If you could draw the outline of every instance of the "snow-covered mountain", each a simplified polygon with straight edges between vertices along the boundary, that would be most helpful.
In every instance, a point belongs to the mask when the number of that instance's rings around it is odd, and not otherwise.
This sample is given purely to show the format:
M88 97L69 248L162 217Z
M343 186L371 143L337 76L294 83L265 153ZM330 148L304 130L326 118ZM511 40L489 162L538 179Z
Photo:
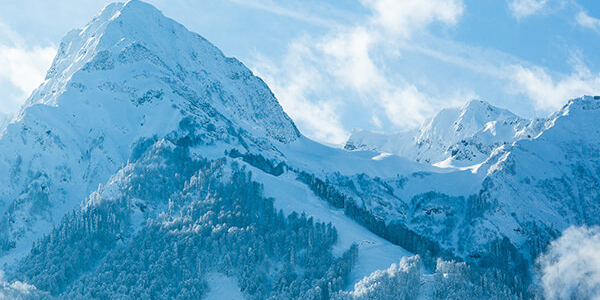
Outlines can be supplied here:
M489 157L494 149L504 145L510 144L518 140L535 138L542 128L543 121L539 119L533 119L529 120L521 118L507 110L492 106L488 103L473 99L460 108L447 108L442 110L435 116L425 122L420 128L409 131L390 134L356 130L352 132L344 146L348 150L366 150L385 153L391 153L409 158L414 161L443 166L467 167L481 163Z
M600 116L600 97L586 96L569 101L562 109L546 118L525 121L526 127L520 130L510 130L510 136L516 132L514 140L488 148L491 153L483 159L481 164L470 168L443 173L439 172L421 172L380 180L363 176L332 176L329 180L338 184L349 181L357 182L361 189L346 189L346 193L361 197L370 211L391 224L400 223L422 236L430 239L471 265L487 266L497 270L501 268L511 269L510 274L521 274L506 282L513 286L528 286L529 267L545 248L547 244L571 225L600 225L598 195L598 185L600 173L597 120ZM389 187L391 197L375 190ZM485 130L471 135L471 140L482 134ZM488 121L487 129L499 122Z
M8 179L0 183L0 210L4 212L0 221L0 247L4 250L20 246L20 241L28 245L42 233L38 229L61 220L63 213L73 208L101 183L105 183L133 154L135 142L146 139L161 139L173 132L182 131L189 132L188 138L177 143L199 143L215 145L218 155L222 155L225 144L272 151L272 142L287 143L298 139L299 133L292 121L283 111L265 83L235 59L226 57L213 45L162 14L148 4L133 1L126 4L111 4L82 29L71 31L62 41L56 57L43 84L32 94L14 122L10 124L0 139L0 177Z
M82 30L74 30L64 38L47 77L0 136L0 178L0 229L0 297L40 299L218 299L223 297L261 299L523 299L540 295L533 280L535 259L548 243L571 224L600 224L598 197L600 97L576 98L549 118L527 120L478 100L459 108L443 110L417 130L392 135L355 131L343 149L330 148L305 138L297 129L264 82L235 59L225 57L216 47L146 3L135 0L109 5Z
M332 215L310 189L291 174L275 179L273 175L286 169L274 163L285 158L280 150L295 142L320 147L300 135L293 122L282 109L268 87L239 61L227 57L203 38L164 16L152 6L139 1L110 4L83 29L71 31L62 41L58 53L44 82L31 96L19 114L0 136L0 176L10 179L0 183L0 251L0 264L9 277L32 283L53 296L61 295L84 274L93 274L91 267L116 247L117 236L130 239L150 227L144 220L156 218L172 206L169 201L181 197L180 191L185 186L205 196L207 187L192 188L202 176L201 172L213 172L215 178L209 178L211 195L225 193L217 184L249 171L235 171L239 162L256 171L255 179L266 185L276 185L264 194L277 199L276 208L289 213L309 213L310 222L302 215L300 227L313 231L313 217L348 230L338 233L322 245L315 243L325 267L336 262L329 254L342 255L354 244L362 243L359 266L352 276L358 280L379 268L385 268L409 252L370 232L342 214ZM267 253L278 257L294 244L287 240L285 248L280 242L267 240L278 248ZM64 247L76 247L84 256L65 256ZM57 250L44 251L43 259L37 256L40 245ZM278 214L267 207L255 212L264 215ZM271 201L261 198L262 193L253 192L254 201ZM234 190L247 183L242 180L228 190ZM178 208L189 207L191 195ZM370 156L357 159L371 165ZM195 163L207 159L216 160L211 164ZM140 193L141 187L156 193ZM315 237L322 236L319 223ZM21 284L4 285L9 290ZM110 239L98 241L99 234ZM27 294L38 295L29 288ZM302 243L297 250L307 249ZM286 195L287 188L295 193ZM229 211L239 206L225 207ZM51 267L58 260L62 263Z
M600 134L597 124L600 113L600 97L585 96L568 102L564 107L546 119L545 130L532 140L522 140L497 151L479 172L486 173L486 186L482 191L488 195L488 200L493 203L490 207L492 218L497 220L506 219L505 213L514 217L515 232L528 238L534 238L530 234L531 227L550 227L549 231L555 230L562 231L570 225L577 224L596 225L600 224L600 206L598 190L600 179L600 150L599 146ZM526 247L534 246L527 240L520 244ZM534 249L534 253L543 249Z

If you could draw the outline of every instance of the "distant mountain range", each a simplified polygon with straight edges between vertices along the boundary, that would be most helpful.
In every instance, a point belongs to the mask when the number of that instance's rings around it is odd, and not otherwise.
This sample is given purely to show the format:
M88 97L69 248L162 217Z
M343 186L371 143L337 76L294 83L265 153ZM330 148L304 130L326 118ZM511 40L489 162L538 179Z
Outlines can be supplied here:
M391 134L354 130L343 147L348 150L365 150L398 155L419 162L438 165L444 167L467 167L482 163L489 158L494 149L524 139L534 139L544 128L545 120L537 118L531 119L523 119L507 110L495 107L484 101L472 100L460 108L445 108L434 117L427 121L419 128L415 130Z

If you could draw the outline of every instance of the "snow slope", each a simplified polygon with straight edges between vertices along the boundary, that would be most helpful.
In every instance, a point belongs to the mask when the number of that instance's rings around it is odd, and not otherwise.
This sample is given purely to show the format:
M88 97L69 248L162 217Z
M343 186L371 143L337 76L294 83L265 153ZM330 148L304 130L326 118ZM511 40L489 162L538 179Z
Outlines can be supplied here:
M598 146L600 135L597 124L600 117L600 97L585 96L570 101L561 109L545 119L521 120L505 112L495 114L493 118L517 120L516 123L484 120L477 123L478 117L468 117L462 112L462 122L452 124L466 124L464 120L471 120L471 124L487 124L484 131L470 131L470 141L476 140L483 141L486 135L506 129L508 142L488 148L489 154L475 166L466 170L443 173L434 170L426 173L401 173L400 177L383 177L383 184L374 178L362 176L329 176L330 180L340 185L349 180L361 188L346 188L346 193L362 198L365 204L374 214L390 222L400 221L423 236L428 237L467 261L477 263L481 260L501 260L498 256L488 257L496 251L512 253L515 264L528 264L534 260L550 241L571 225L595 225L600 223L600 206L597 201L600 178L600 150ZM459 127L455 127L443 135L452 137ZM383 187L389 187L391 193L376 192ZM446 159L452 161L449 165L456 165L457 157L453 156ZM447 111L439 114L434 120L442 120ZM436 137L429 129L423 136ZM430 129L437 126L426 126Z
M600 115L600 97L585 96L570 101L562 108L546 119L546 129L536 139L519 141L497 153L487 163L489 167L480 169L481 173L485 172L491 183L486 190L489 194L492 201L496 200L498 204L491 217L506 224L506 214L513 216L523 235L531 234L532 226L546 228L551 231L561 231L574 224L600 225L600 207L598 189L600 178L600 131L597 125ZM532 240L524 240L518 245L527 248L534 247L533 252L539 252L535 245L527 244Z
M303 212L322 222L330 222L338 229L339 240L335 248L338 255L349 248L352 244L357 244L359 248L359 258L357 264L352 273L351 285L353 285L376 270L385 269L393 263L397 263L401 258L412 254L398 246L394 245L359 225L344 214L344 212L329 205L317 196L307 187L296 180L294 173L289 172L279 176L270 175L254 169L254 179L264 185L265 196L275 198L275 206L281 209L287 214L294 212Z
M11 117L10 116L5 114L1 112L0 113L0 134L4 129L10 122Z

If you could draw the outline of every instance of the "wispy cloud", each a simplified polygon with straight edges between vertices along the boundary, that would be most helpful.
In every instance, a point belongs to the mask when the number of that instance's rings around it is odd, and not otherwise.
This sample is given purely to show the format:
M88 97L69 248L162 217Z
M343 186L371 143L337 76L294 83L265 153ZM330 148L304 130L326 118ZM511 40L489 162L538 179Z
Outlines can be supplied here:
M292 117L298 126L312 133L312 137L322 141L340 141L346 138L346 134L340 122L340 109L341 103L325 87L333 83L330 78L323 76L321 70L318 69L313 49L300 42L296 42L290 45L290 52L283 61L276 63L258 54L254 63L254 72L259 76L267 81L287 113ZM321 101L314 101L315 97Z
M290 18L318 26L332 28L340 26L340 25L336 19L331 17L327 18L322 16L324 14L317 13L313 11L307 11L306 5L300 5L300 3L293 3L290 1L286 1L286 5L282 5L281 1L264 0L260 1L254 0L227 0L238 5L244 6L268 12L273 14ZM341 15L338 10L331 7L326 4L322 4L320 9L331 15L338 17Z
M408 41L401 41L394 44L401 50L415 52L426 56L437 61L443 62L478 74L487 76L498 79L506 79L513 75L502 65L511 64L522 64L521 60L509 54L495 50L477 47L461 43L446 39L441 39L431 36L427 36L428 44L421 44Z
M516 19L521 19L535 14L541 11L545 8L548 3L548 0L512 0L509 4L509 8Z
M540 65L535 65L508 54L491 49L483 49L452 41L429 38L433 45L423 45L407 42L397 43L400 49L405 50L415 51L438 61L447 63L483 76L495 81L503 82L505 86L503 91L508 95L524 95L531 103L531 107L537 111L545 113L551 112L561 107L569 100L584 95L600 95L600 73L593 71L585 64L583 54L575 50L571 50L571 55L566 59L572 68L571 73L561 73L550 70Z
M547 252L538 259L541 273L540 282L547 300L559 299L591 299L596 300L600 299L600 251L600 227L571 227L563 232L562 236L550 244Z
M7 26L0 23L0 55L0 83L4 86L11 86L17 91L16 95L5 98L0 103L0 110L7 112L14 112L36 87L40 85L45 75L46 71L49 67L56 52L55 46L30 46L26 45L21 37Z
M373 16L372 21L379 25L390 33L407 37L414 32L422 29L433 22L437 21L451 25L456 24L464 9L464 5L461 0L406 0L402 1L390 0L363 0L363 3L373 11Z
M425 57L468 75L470 79L496 87L498 92L507 96L500 105L513 104L510 108L546 114L561 107L568 100L586 94L600 94L600 73L593 71L583 63L584 59L570 59L574 70L570 73L559 73L545 66L525 61L513 55L489 48L484 48L434 36L428 29L431 24L440 24L448 28L457 26L465 9L463 2L454 0L406 1L376 0L361 0L363 4L371 13L364 21L331 29L326 35L318 37L304 37L289 48L286 59L282 62L270 61L271 69L263 69L261 74L273 88L284 107L300 124L300 128L310 136L323 141L340 142L355 125L387 131L394 131L416 126L443 107L458 105L470 99L479 98L473 86L479 83L469 81L461 85L447 86L437 90L435 78L432 85L422 80L404 76L402 71L391 69L388 64L403 61L403 55ZM537 13L547 13L563 8L568 2L561 0L521 0L508 3L516 18L522 18ZM580 21L590 28L600 28L599 21L586 15ZM313 107L303 112L293 112L293 108ZM308 73L313 79L309 85L306 77ZM348 116L354 118L349 123ZM529 100L524 102L517 99Z
M436 22L454 27L463 12L463 2L458 0L415 0L401 1L379 0L366 0L362 2L371 12L370 16L363 22L352 25L335 27L322 37L305 37L292 43L283 62L274 62L261 57L255 64L255 71L261 75L273 89L286 111L299 122L300 127L309 130L308 134L317 139L337 143L342 142L346 137L347 131L340 116L344 111L353 110L350 114L375 126L413 127L419 124L434 111L448 102L436 103L435 99L401 78L394 79L386 73L386 66L380 62L393 58L397 40L409 40L414 32L425 30L429 24Z
M595 18L590 16L585 12L581 11L577 14L576 19L577 23L582 27L596 31L598 33L600 33L600 19Z
M514 65L511 67L514 75L513 79L516 86L515 92L519 93L523 93L534 102L535 106L538 110L543 110L547 111L559 108L568 100L584 95L600 95L600 73L593 73L584 65L580 62L578 62L573 73L565 75L559 74L552 76L544 68L536 66L528 68L520 65Z

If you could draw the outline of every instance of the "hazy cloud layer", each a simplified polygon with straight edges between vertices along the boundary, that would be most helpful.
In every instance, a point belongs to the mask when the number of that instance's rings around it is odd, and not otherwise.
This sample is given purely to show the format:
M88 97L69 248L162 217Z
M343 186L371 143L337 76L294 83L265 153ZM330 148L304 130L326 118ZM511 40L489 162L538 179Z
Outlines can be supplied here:
M254 69L274 90L287 112L298 122L301 129L310 136L322 141L341 142L351 128L347 121L348 116L354 116L352 127L367 127L387 131L397 131L416 126L443 107L456 106L474 98L480 98L475 87L482 82L491 85L498 84L501 91L512 98L529 100L527 105L542 116L559 108L570 99L586 94L600 94L600 75L589 69L582 58L573 59L573 55L565 57L573 72L567 73L555 72L543 66L530 63L508 54L429 36L429 27L435 25L451 29L457 26L468 8L464 2L457 0L400 1L388 0L361 0L361 4L371 12L366 18L351 25L335 27L323 36L305 36L293 42L283 60L273 60L260 56L254 62ZM438 79L415 78L404 74L414 70L393 69L394 62L407 61L406 54L416 54L441 62L440 66L452 65L458 74L470 73L476 81L460 85L443 86ZM562 0L514 0L507 3L510 12L518 19L559 9L567 4ZM579 14L578 18L580 25L591 29L600 28L593 17ZM440 67L435 66L429 75L433 78ZM580 6L573 2L572 8L581 10ZM455 78L440 79L451 83ZM425 58L424 68L431 67Z

